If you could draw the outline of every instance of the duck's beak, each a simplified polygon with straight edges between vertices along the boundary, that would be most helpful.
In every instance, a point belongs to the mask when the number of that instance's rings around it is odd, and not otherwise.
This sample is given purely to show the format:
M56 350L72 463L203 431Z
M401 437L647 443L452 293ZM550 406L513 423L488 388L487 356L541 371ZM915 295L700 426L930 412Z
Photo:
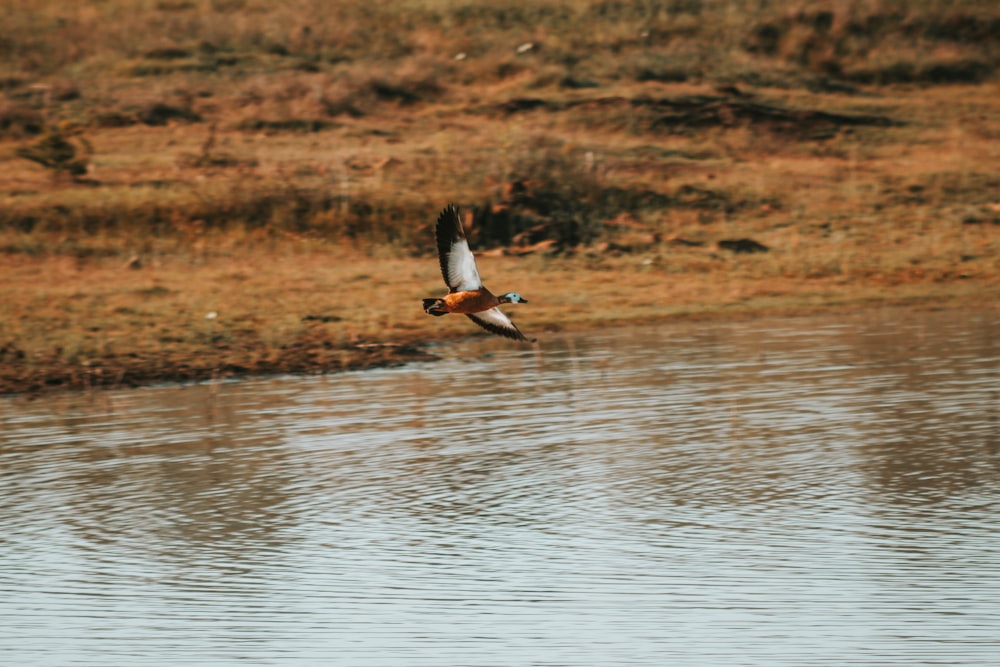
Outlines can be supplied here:
M520 303L528 303L528 301L522 297L520 300Z

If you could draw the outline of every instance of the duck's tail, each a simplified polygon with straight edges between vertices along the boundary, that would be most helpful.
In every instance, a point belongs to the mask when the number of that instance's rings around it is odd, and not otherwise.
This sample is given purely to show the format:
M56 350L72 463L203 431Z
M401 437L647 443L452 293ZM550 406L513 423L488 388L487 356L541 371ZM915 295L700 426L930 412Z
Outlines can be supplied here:
M426 313L431 315L438 316L446 315L448 312L445 308L444 300L439 298L423 298L423 307Z

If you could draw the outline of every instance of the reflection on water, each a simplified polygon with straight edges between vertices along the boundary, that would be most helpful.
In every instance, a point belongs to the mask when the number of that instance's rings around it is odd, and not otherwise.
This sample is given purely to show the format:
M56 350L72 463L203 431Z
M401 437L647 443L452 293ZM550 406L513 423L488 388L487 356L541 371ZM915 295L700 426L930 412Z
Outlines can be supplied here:
M1000 312L882 312L846 318L803 318L727 324L684 324L547 338L536 352L488 338L442 349L443 362L317 378L290 378L0 401L0 665L328 664L371 665L836 665L997 664L1000 643Z

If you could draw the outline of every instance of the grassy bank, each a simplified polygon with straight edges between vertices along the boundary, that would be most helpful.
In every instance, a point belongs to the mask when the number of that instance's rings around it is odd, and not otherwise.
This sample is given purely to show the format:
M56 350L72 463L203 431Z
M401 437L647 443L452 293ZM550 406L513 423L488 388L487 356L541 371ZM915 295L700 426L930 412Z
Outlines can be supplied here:
M19 295L2 302L3 336L0 351L0 389L6 392L35 392L59 387L132 386L156 381L205 379L254 373L325 372L433 358L428 342L483 334L463 317L429 318L420 311L419 298L442 292L433 260L406 258L362 259L336 251L290 249L244 252L205 261L170 257L135 270L109 260L80 260L56 256L23 258L10 262L0 276L3 293ZM976 306L1000 296L996 282L975 278L959 281L912 281L890 276L862 282L843 278L803 279L770 274L770 259L746 257L728 263L725 269L674 272L667 264L672 253L601 258L481 257L480 270L497 289L516 288L529 295L530 305L508 308L524 332L545 342L547 332L680 319L718 319L856 309L896 303L921 307ZM704 257L706 263L727 261Z
M468 321L425 317L417 300L443 290L433 256L432 221L449 200L463 205L489 286L521 291L532 303L513 310L526 333L627 322L850 307L874 303L980 302L1000 294L1000 8L985 2L644 2L421 2L269 3L240 0L73 3L52 1L5 4L0 63L0 391L124 384L257 372L324 371L421 358L425 341L475 333Z

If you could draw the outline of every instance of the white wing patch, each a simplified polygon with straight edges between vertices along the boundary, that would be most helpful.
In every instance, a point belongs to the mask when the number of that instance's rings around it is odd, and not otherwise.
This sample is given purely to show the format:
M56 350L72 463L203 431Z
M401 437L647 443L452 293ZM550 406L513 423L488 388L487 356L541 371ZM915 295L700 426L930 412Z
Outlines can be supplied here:
M490 332L516 340L529 341L513 323L497 306L493 308L479 313L471 314L467 314L468 317L480 326Z
M476 290L483 286L476 265L474 256L466 239L462 238L453 240L447 257L448 285L452 291L463 291Z

